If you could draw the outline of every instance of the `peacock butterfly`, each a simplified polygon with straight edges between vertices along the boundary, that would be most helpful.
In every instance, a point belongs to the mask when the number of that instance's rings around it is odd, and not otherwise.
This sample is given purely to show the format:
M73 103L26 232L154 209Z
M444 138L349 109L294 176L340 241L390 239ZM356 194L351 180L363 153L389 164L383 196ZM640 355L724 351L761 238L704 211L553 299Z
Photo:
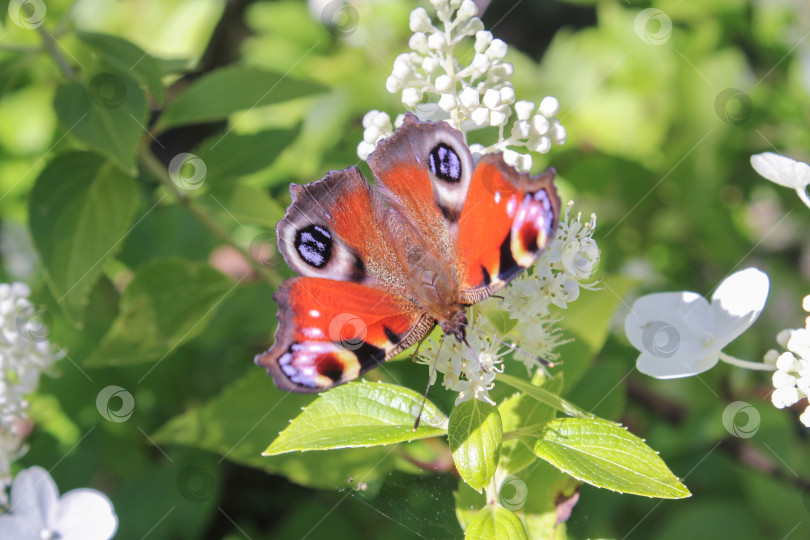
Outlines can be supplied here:
M272 348L254 359L266 368L279 388L300 392L319 392L354 379L423 339L437 323L445 333L463 341L467 322L464 308L487 298L533 264L555 235L560 209L552 168L537 176L518 173L497 154L483 155L476 164L462 134L443 122L421 122L410 113L393 136L380 142L368 161L377 183L369 186L356 166L329 173L321 180L305 186L290 184L292 202L277 228L279 248L289 266L301 276L284 280L276 294L279 323Z

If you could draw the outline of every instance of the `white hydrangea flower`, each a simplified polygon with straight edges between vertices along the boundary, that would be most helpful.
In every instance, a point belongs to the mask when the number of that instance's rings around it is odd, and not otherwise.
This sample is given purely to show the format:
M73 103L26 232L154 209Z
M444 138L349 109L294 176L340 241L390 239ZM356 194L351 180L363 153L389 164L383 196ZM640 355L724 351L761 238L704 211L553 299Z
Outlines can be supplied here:
M517 101L511 81L514 71L512 64L503 60L509 50L506 42L492 37L476 14L478 9L472 0L431 0L442 28L435 25L424 8L418 7L411 13L410 26L413 33L409 41L410 53L403 53L396 58L392 72L386 82L386 89L401 96L402 103L422 120L444 120L463 133L487 127L498 127L498 141L488 146L476 145L475 154L503 152L505 161L522 172L528 172L532 166L531 154L518 152L514 148L524 148L533 152L548 153L553 144L563 145L568 134L556 117L560 111L558 100L552 97L545 97L538 106L529 101ZM474 37L475 52L468 65L462 65L452 52L459 42ZM371 144L377 144L364 134L364 140L358 147L358 156L365 160L372 151ZM511 130L507 137L507 128L511 123Z
M593 290L597 283L585 283L593 277L599 258L599 252L592 237L596 226L595 217L583 224L580 213L572 219L570 203L551 246L557 246L557 256L552 248L541 257L533 268L520 275L494 297L488 299L470 308L467 336L469 347L452 339L444 339L442 343L429 339L421 347L418 362L435 366L430 383L435 383L436 373L443 373L443 387L459 393L457 403L475 398L493 404L489 394L507 355L524 364L529 374L545 365L553 365L559 358L556 348L570 340L564 339L559 325L563 320L555 310L566 308L568 303L578 299L580 286ZM511 327L505 334L493 324L492 320L509 320ZM562 256L563 253L581 253L581 256Z
M810 164L794 160L782 155L770 152L753 155L750 160L752 167L763 177L777 184L794 189L803 202L810 208L810 198L807 193L807 187L810 183Z
M780 409L792 406L804 399L810 398L810 316L805 321L805 328L783 330L777 337L777 342L788 351L781 353L775 350L770 350L765 356L765 362L774 365L776 369L773 375L772 381L774 388L771 398L773 405ZM805 426L810 427L810 401L799 418ZM810 313L810 294L803 299L803 308Z
M0 516L0 538L8 539L53 540L108 540L114 536L118 526L118 520L111 502L103 493L89 488L74 489L60 496L57 486L47 471L39 467L32 467L19 473L12 484L10 513Z
M768 364L746 362L735 359L722 352L723 348L749 328L756 320L764 307L770 285L767 275L753 267L732 274L721 283L713 294L711 304L701 295L691 292L656 293L644 296L635 301L625 321L625 331L630 343L641 352L636 364L639 371L653 377L664 379L692 376L711 369L720 360L751 369L772 369Z
M47 337L48 329L37 316L37 310L28 299L31 290L23 283L0 284L0 501L5 498L5 492L10 480L10 465L23 451L23 441L28 432L26 414L27 403L24 398L37 388L40 374L51 367L55 359L53 348Z

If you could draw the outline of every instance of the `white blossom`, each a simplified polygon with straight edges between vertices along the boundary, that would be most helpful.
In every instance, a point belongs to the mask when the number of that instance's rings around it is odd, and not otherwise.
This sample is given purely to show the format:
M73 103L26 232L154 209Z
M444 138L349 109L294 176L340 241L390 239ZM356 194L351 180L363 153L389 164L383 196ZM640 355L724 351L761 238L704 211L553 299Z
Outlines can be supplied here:
M810 397L810 316L805 321L805 328L783 330L777 337L777 342L787 351L780 353L774 349L765 354L765 361L774 364L776 369L772 378L774 389L771 398L773 405L780 409L793 406L802 400ZM799 418L805 426L810 427L810 403L808 403ZM810 312L810 294L803 299L803 305L804 310Z
M444 120L464 134L472 130L490 127L498 127L498 140L490 145L477 148L476 154L503 152L506 162L522 172L529 172L534 161L528 152L548 153L554 144L563 145L568 134L556 117L560 111L559 101L552 97L545 97L538 106L529 101L517 101L511 81L515 68L504 59L508 52L508 45L484 29L481 20L476 17L478 7L470 0L431 0L440 24L434 25L427 11L421 7L415 9L410 15L410 28L413 33L409 41L410 53L401 54L396 58L392 72L385 85L389 93L400 94L402 103L422 120ZM452 52L458 43L474 36L474 53L468 65L462 65ZM358 145L358 156L365 161L376 143L364 135L364 141Z
M48 472L39 467L32 467L19 473L12 484L10 503L11 512L0 516L0 538L26 540L108 540L113 537L117 529L118 521L112 503L103 493L87 488L75 489L60 496L56 485Z
M675 292L650 294L637 299L625 321L625 332L630 342L640 353L636 365L642 373L662 379L692 376L713 368L721 358L722 349L751 326L759 316L765 304L769 288L768 276L757 269L750 268L732 274L721 283L713 294L711 304L702 296L693 292Z
M794 160L782 155L770 152L752 155L750 160L753 167L761 176L779 185L794 189L803 202L810 208L810 199L807 194L807 187L810 183L810 164Z

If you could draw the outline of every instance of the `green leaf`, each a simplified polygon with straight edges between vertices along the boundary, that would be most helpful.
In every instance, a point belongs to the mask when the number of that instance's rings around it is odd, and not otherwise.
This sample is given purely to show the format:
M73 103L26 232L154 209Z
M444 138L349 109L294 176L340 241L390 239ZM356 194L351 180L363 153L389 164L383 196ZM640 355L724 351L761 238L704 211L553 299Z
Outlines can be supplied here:
M247 135L230 133L214 135L201 146L197 154L205 163L207 170L206 180L217 185L224 180L248 175L272 165L284 149L288 147L298 134L298 130L269 130Z
M49 163L37 178L30 197L29 218L32 237L43 264L46 278L54 296L67 316L74 324L81 325L88 295L101 272L105 262L120 248L130 229L131 222L138 205L138 195L133 180L102 156L87 152L71 152L58 156Z
M261 452L266 446L266 440L270 433L277 433L288 426L289 419L312 401L313 395L280 391L263 370L256 368L209 401L171 420L153 435L158 444L180 444L195 447L219 454L229 460L283 476L302 485L324 489L353 488L359 481L368 483L370 492L374 482L379 486L395 463L395 453L386 447L357 448L316 452L296 452L270 457L262 457ZM353 484L346 480L353 477Z
M542 425L555 417L555 409L539 401L524 393L520 392L499 404L499 410L502 418L504 433L515 432L523 428ZM533 437L520 436L504 441L501 462L500 466L510 474L514 474L536 462L537 458L532 451ZM541 389L554 395L561 391L563 384L562 372L551 379L546 380ZM542 375L538 373L534 379L542 379Z
M325 87L313 82L296 80L281 74L247 66L233 66L218 70L203 77L196 81L177 97L175 101L169 104L158 122L158 128L162 130L172 126L201 123L226 118L234 112L299 98L324 91Z
M165 358L179 346L201 333L214 315L217 309L235 287L232 281L206 264L179 259L167 259L148 262L138 270L122 295L120 312L109 331L86 365L121 365L138 363Z
M555 394L516 377L504 374L498 374L498 380L514 388L523 392L534 399L551 407L554 409L570 416L585 418L593 418L593 415L579 408Z
M165 94L162 82L162 76L158 62L150 55L132 42L116 36L106 34L80 31L76 33L78 38L97 53L119 72L131 73L145 84L158 103L162 104L165 100Z
M518 320L510 318L508 311L499 309L490 309L485 311L485 314L500 335L506 335L517 325Z
M446 431L447 418L441 410L428 400L425 404L418 430L414 433L413 426L424 397L414 391L400 386L381 383L360 382L348 384L334 388L319 397L303 410L265 451L263 455L269 456L296 451L378 446L444 435Z
M135 157L139 140L143 134L147 111L144 93L139 84L131 77L122 73L101 72L94 75L87 85L77 81L62 85L57 88L54 100L54 108L60 122L72 136L94 149L106 154L124 170L134 176L137 171L135 164Z
M513 512L499 506L488 505L477 513L467 528L465 535L465 540L528 540L525 529L519 517Z
M284 216L285 209L274 199L269 196L266 192L254 186L234 182L216 186L206 196L202 196L197 200L205 206L217 212L222 212L240 226L245 222L259 224L273 229L278 221Z
M535 454L571 476L595 486L621 492L660 498L683 498L691 495L689 491L672 473L654 450L624 428L613 423L598 419L560 418L547 423L540 438L535 442L534 449Z
M455 406L451 412L448 431L450 448L454 462L463 480L479 492L487 485L494 474L500 458L503 436L502 421L497 407L473 398Z

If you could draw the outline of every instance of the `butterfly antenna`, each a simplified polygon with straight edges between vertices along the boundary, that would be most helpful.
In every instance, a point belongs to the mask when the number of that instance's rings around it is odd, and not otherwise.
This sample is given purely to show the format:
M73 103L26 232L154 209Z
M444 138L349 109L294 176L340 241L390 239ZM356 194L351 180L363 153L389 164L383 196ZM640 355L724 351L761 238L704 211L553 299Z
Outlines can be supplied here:
M431 366L428 382L418 414L413 427L413 431L416 432L418 428L424 408L426 404L427 398L436 369L436 367L440 352L444 341L445 335L443 334L440 340L436 355ZM423 338L417 346L416 351L418 352L419 347L425 338ZM416 353L415 351L414 356L415 358Z
M504 341L496 337L470 325L466 325L467 328L472 330L503 345L508 348L536 361L546 367L556 367L555 363L550 361L528 353L518 347L513 343Z

